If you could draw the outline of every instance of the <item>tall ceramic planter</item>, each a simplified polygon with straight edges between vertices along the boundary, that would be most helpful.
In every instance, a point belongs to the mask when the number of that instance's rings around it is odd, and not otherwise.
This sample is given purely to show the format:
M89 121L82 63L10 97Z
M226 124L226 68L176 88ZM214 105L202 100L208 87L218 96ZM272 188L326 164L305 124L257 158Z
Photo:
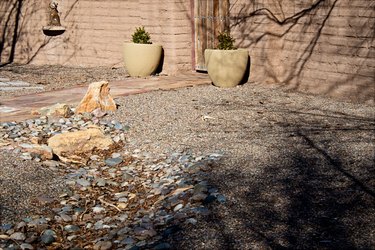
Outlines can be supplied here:
M248 65L248 51L244 49L231 50L205 49L205 62L208 73L210 78L215 86L221 87L225 88L234 87L241 83L245 75Z
M144 44L128 43L124 43L123 51L125 68L130 76L137 77L142 77L149 76L154 74L159 65L161 59L162 53L162 46L157 44Z

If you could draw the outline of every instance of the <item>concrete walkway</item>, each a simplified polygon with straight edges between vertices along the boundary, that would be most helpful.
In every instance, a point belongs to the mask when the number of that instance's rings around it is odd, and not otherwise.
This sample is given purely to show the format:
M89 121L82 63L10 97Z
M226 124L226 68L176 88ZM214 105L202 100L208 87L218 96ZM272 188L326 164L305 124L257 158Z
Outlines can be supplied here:
M52 105L58 103L64 103L72 105L78 104L85 94L89 86L85 84L70 88L25 95L2 100L0 106L0 122L20 121L36 117L37 116L31 114L31 111ZM163 76L144 78L128 78L124 80L116 81L112 81L109 83L110 89L110 94L115 98L134 94L138 94L158 90L166 90L185 87L207 84L211 83L208 75L196 73L187 73L176 76Z

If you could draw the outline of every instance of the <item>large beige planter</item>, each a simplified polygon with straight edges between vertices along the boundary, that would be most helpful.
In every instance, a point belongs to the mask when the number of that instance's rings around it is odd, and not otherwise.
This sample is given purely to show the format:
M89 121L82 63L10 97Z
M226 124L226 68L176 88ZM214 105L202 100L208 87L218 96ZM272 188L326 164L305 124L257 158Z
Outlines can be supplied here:
M234 87L241 83L244 77L247 70L248 64L248 51L244 49L232 50L225 50L209 49L205 49L205 62L208 73L210 78L215 86L227 88L230 87Z
M162 46L157 44L142 44L128 43L124 43L123 51L125 68L130 76L137 77L142 77L149 76L154 74L159 65L161 59L162 53Z

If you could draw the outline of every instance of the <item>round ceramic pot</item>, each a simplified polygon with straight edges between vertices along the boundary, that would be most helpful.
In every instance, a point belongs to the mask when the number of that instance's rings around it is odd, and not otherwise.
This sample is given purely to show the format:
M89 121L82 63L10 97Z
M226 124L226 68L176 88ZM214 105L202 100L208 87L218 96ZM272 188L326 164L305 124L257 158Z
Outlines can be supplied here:
M123 49L124 61L124 65L127 72L130 76L137 77L142 77L149 76L155 73L159 65L161 59L162 53L162 46L155 44L142 44L128 43L124 43Z
M231 50L206 49L204 55L205 53L205 62L209 77L215 86L221 87L225 88L234 87L241 83L245 75L248 65L248 51L244 49Z

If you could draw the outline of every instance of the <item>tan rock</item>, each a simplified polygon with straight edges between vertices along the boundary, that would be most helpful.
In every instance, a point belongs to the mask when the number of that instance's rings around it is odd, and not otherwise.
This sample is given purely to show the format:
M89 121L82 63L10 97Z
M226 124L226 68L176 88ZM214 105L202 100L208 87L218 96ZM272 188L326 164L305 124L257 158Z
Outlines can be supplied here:
M95 82L90 84L88 90L76 109L76 113L78 114L80 113L91 112L98 108L103 111L114 111L117 109L116 104L113 99L109 93L110 89L107 81L103 81L99 82Z
M126 209L128 205L129 204L121 202L119 203L118 203L117 207L122 210Z
M56 116L61 117L59 116L66 117L70 117L73 113L69 106L70 105L57 103L58 104L51 105L53 106L44 107L38 110L35 110L31 111L31 114L34 115L53 116Z
M37 154L38 155L39 155L42 160L50 160L53 158L53 154L52 150L49 146L45 145L31 144L20 144L21 148L23 148L23 152L24 151Z
M41 142L42 138L38 137L30 137L29 139L31 143L36 144L42 143Z
M91 154L94 149L104 150L107 149L114 143L110 137L104 135L102 131L97 127L93 127L86 130L79 131L73 132L69 132L56 135L48 139L48 144L52 149L54 154L55 154L59 157L61 161L66 162L80 163L85 164L88 160Z
M7 146L11 144L10 142L0 138L0 147Z

